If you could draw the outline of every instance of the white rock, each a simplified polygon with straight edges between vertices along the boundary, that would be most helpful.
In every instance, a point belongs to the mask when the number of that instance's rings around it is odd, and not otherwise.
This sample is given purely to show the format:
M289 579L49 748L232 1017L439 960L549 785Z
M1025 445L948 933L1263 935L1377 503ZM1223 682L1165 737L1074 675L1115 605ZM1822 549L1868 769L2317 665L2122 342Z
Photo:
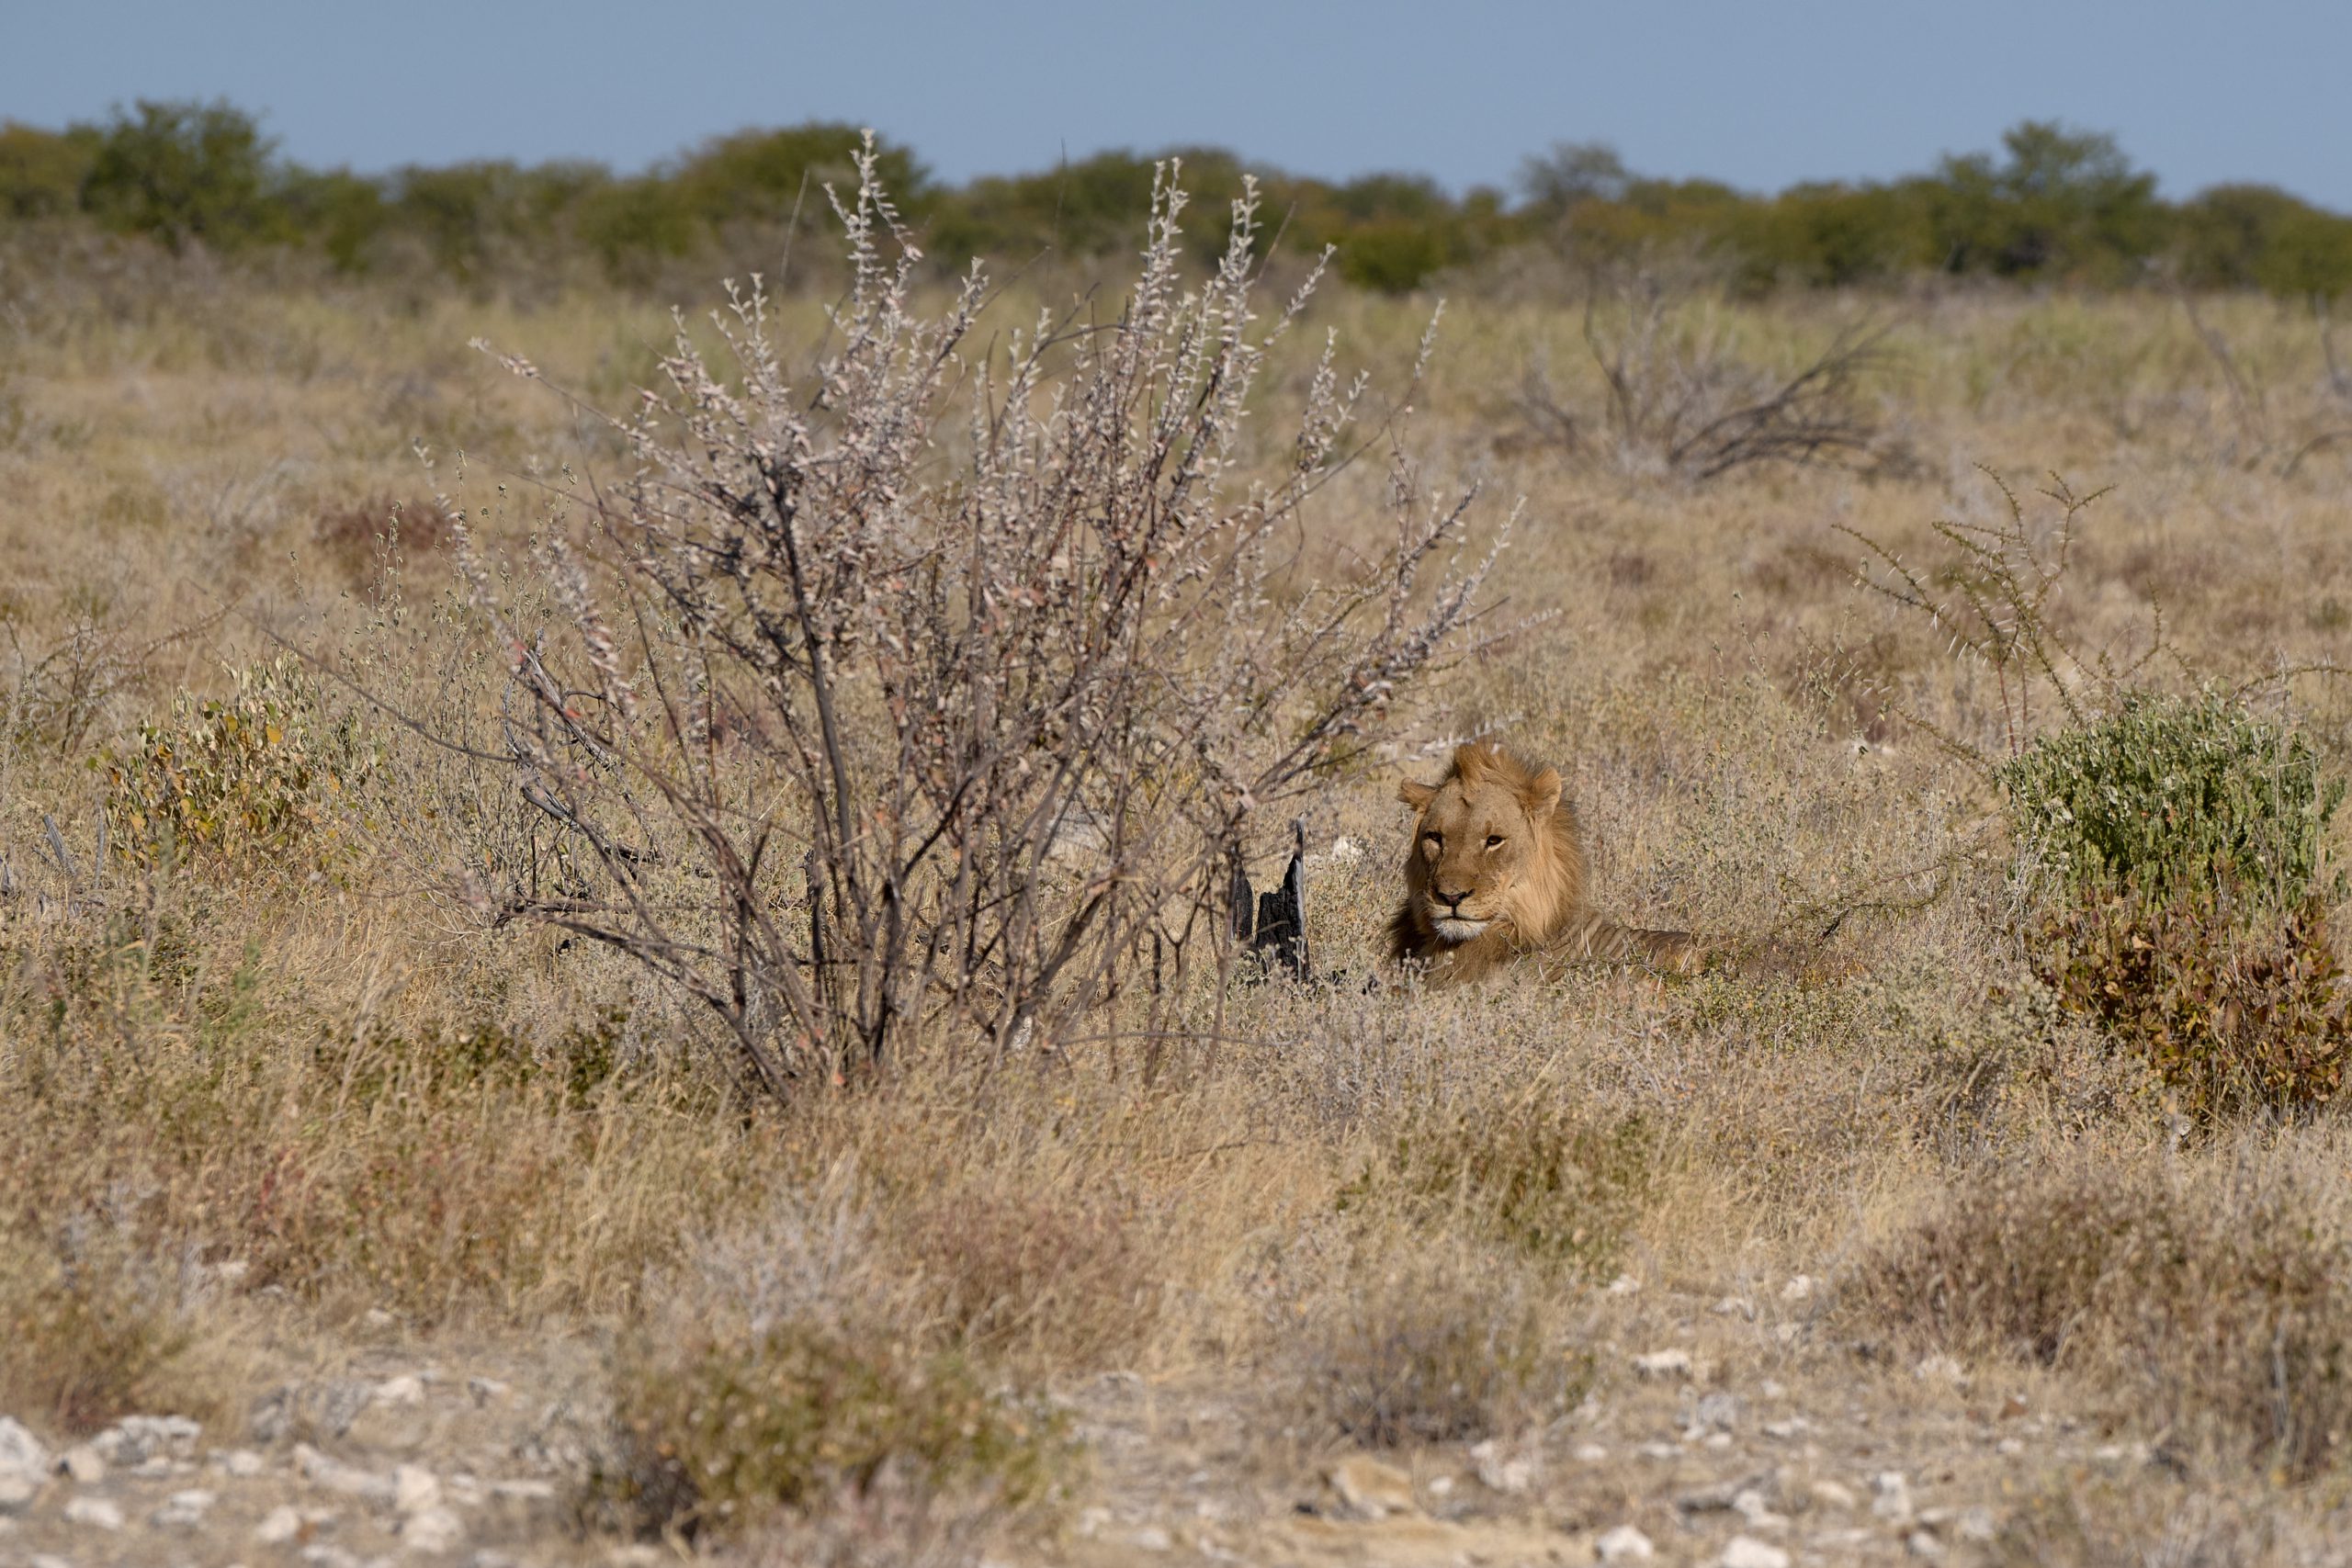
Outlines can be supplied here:
M2005 1457L2014 1457L2024 1452L2025 1445L2021 1440L2015 1438L2003 1438L1995 1444L1995 1451Z
M1798 1274L1790 1278L1783 1286L1780 1293L1780 1299L1784 1303L1792 1304L1805 1302L1811 1298L1815 1291L1815 1281L1809 1275Z
M464 1525L456 1514L446 1507L431 1506L412 1514L402 1522L399 1533L403 1546L411 1551L432 1554L447 1551L458 1544L464 1536Z
M1858 1498L1852 1491L1841 1483L1831 1480L1821 1480L1814 1483L1808 1490L1814 1501L1825 1506L1849 1511L1858 1506Z
M297 1444L292 1453L299 1472L313 1483L334 1492L375 1501L390 1502L396 1495L394 1483L390 1479L345 1464L305 1444Z
M372 1398L375 1403L392 1405L414 1405L424 1403L426 1386L421 1378L412 1374L402 1374L385 1381L376 1385L372 1391Z
M403 1514L416 1514L438 1507L443 1500L440 1483L434 1473L420 1466L402 1464L395 1468L392 1479L392 1500L397 1509Z
M1902 1472L1890 1471L1879 1473L1872 1478L1871 1488L1874 1495L1871 1508L1872 1515L1899 1524L1908 1522L1912 1517L1913 1509L1907 1481Z
M235 1478L252 1478L264 1473L267 1466L263 1456L254 1450L244 1449L223 1450L214 1456L214 1461L229 1475Z
M33 1476L13 1470L0 1471L0 1519L20 1513L30 1506L40 1488L40 1483Z
M1677 1348L1662 1350L1634 1356L1631 1363L1637 1375L1645 1378L1687 1380L1693 1374L1692 1359L1688 1351Z
M1790 1522L1787 1517L1773 1511L1760 1490L1752 1487L1740 1490L1731 1499L1731 1507L1752 1528L1767 1530L1779 1530L1786 1528Z
M254 1534L256 1540L266 1545L281 1545L290 1542L301 1534L305 1523L300 1516L292 1506L281 1506L271 1510L255 1528Z
M1738 1424L1740 1406L1736 1397L1727 1393L1717 1392L1702 1396L1697 1402L1694 1412L1694 1423L1701 1427L1727 1431L1735 1429Z
M1608 1449L1597 1443L1587 1442L1577 1445L1570 1456L1579 1462L1590 1464L1605 1462L1610 1456Z
M203 1430L199 1423L180 1416L130 1416L118 1422L114 1429L119 1433L124 1449L136 1450L137 1458L163 1456L191 1458ZM137 1462L137 1459L127 1453L123 1456L127 1462Z
M486 1377L476 1376L468 1380L468 1390L477 1405L485 1405L504 1401L511 1394L511 1386L501 1381Z
M159 1528L187 1528L200 1524L210 1508L218 1500L216 1493L202 1489L189 1489L172 1495L164 1506L152 1516L151 1522Z
M1915 1368L1915 1376L1923 1382L1942 1382L1957 1389L1966 1389L1969 1381L1964 1369L1955 1358L1944 1353L1923 1358Z
M1526 1493L1535 1484L1539 1469L1535 1455L1526 1449L1511 1450L1491 1438L1473 1446L1469 1453L1480 1483L1496 1493L1513 1495Z
M78 1484L92 1485L104 1482L109 1471L107 1461L93 1445L83 1443L66 1450L59 1457L56 1466L58 1472L66 1476Z
M1603 1563L1627 1562L1650 1560L1655 1557L1655 1549L1649 1538L1632 1525L1621 1525L1600 1535L1593 1543L1599 1561Z
M1745 1298L1734 1295L1721 1298L1712 1309L1714 1314L1726 1317L1736 1317L1752 1321L1757 1314L1754 1303Z
M14 1418L0 1416L0 1473L20 1473L29 1478L48 1474L51 1465L50 1452L31 1432Z
M1627 1296L1638 1293L1642 1288L1639 1280L1629 1274L1622 1273L1611 1280L1606 1288L1607 1294L1618 1296Z
M1923 1560L1933 1561L1939 1560L1946 1554L1946 1549L1934 1534L1925 1529L1912 1531L1905 1542L1911 1554Z
M1329 858L1333 863L1343 865L1357 863L1363 858L1365 852L1363 846L1344 835L1334 839L1329 851Z
M63 1509L63 1517L67 1522L109 1531L120 1530L124 1522L123 1513L116 1504L107 1499L85 1496L77 1496L68 1500Z
M1718 1561L1721 1568L1790 1568L1792 1558L1786 1551L1744 1535L1732 1537L1725 1545Z
M1791 1416L1786 1418L1763 1423L1760 1428L1764 1435L1777 1440L1787 1440L1803 1433L1810 1427L1805 1416Z

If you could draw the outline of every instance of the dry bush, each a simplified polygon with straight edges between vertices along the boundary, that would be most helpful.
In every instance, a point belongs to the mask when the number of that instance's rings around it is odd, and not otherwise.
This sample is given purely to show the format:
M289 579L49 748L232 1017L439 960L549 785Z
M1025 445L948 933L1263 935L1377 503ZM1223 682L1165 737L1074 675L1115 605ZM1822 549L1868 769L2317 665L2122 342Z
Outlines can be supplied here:
M1710 482L1743 468L1764 464L1862 463L1880 444L1879 421L1864 403L1866 383L1886 368L1890 325L1863 321L1839 328L1827 345L1791 374L1761 367L1738 355L1725 318L1702 302L1713 279L1688 265L1655 263L1595 273L1587 283L1583 339L1601 378L1605 396L1598 414L1565 400L1540 363L1527 368L1518 400L1522 413L1541 434L1573 456L1605 458L1628 473L1666 475L1695 483Z
M367 589L387 570L414 566L448 554L455 543L455 524L436 502L378 495L321 511L312 525L312 538L353 589Z
M927 1309L955 1343L992 1357L1012 1356L1062 1371L1081 1371L1114 1365L1138 1352L1158 1325L1169 1270L1162 1227L1144 1223L1117 1194L1010 1186L999 1179L950 1181L903 1200L906 1212L895 1229L894 1244L924 1280Z
M86 1433L130 1414L166 1411L206 1417L219 1411L233 1391L235 1371L225 1343L234 1332L224 1311L201 1286L201 1269L137 1247L100 1216L85 1213L51 1223L46 1235L22 1224L0 1231L0 1406L62 1433Z
M1043 1405L998 1396L970 1366L951 1352L916 1350L872 1332L833 1333L796 1317L749 1335L716 1333L656 1343L639 1340L622 1349L613 1369L614 1444L591 1484L598 1502L641 1529L693 1534L736 1529L763 1521L774 1510L811 1507L841 1486L865 1492L892 1464L912 1471L925 1485L983 1491L996 1506L1017 1510L1050 1498L1068 1455L1058 1419Z
M1359 1212L1398 1210L1429 1227L1479 1235L1578 1280L1607 1279L1613 1274L1627 1240L1655 1191L1658 1154L1655 1135L1639 1117L1614 1119L1597 1114L1549 1084L1541 1084L1508 1101L1448 1111L1432 1107L1417 1111L1394 1132L1386 1155L1374 1160L1340 1192L1342 1209Z
M1290 1399L1317 1427L1363 1446L1387 1447L1476 1440L1542 1426L1580 1398L1589 1380L1589 1359L1559 1343L1551 1313L1555 1286L1480 1247L1435 1231L1366 1238L1328 1293L1301 1304L1298 1320L1278 1327L1280 1362Z
M1139 280L1114 321L1041 321L1000 350L969 343L988 297L977 273L939 316L924 316L910 299L916 260L865 156L862 190L842 209L855 279L810 386L791 385L756 288L718 321L727 359L709 358L682 327L658 391L608 430L628 453L629 476L602 494L587 537L551 525L539 564L558 613L530 625L475 561L471 580L512 665L516 701L504 730L524 793L575 843L587 885L558 893L477 886L485 915L548 922L628 953L707 1006L729 1031L747 1076L769 1091L894 1064L901 1050L1046 1043L1120 995L1138 997L1158 1028L1196 976L1225 976L1233 952L1227 900L1236 862L1332 776L1464 625L1486 567L1447 571L1469 500L1431 506L1399 448L1391 466L1392 540L1319 584L1293 571L1363 388L1343 387L1328 349L1291 441L1262 480L1246 481L1245 415L1270 343L1295 321L1306 295L1253 331L1252 202L1236 206L1232 245L1206 286L1188 293L1178 255L1182 192L1162 180Z
M885 1503L894 1487L912 1485L925 1497L978 1496L1015 1514L1053 1501L1073 1454L1061 1416L1031 1396L1002 1392L957 1349L938 1342L922 1317L917 1295L876 1247L875 1226L847 1168L836 1168L813 1190L784 1195L759 1224L710 1234L695 1247L681 1270L650 1285L647 1312L624 1337L612 1362L612 1431L590 1483L591 1506L628 1528L694 1535L769 1525L779 1512L842 1514L870 1495Z
M2314 901L2280 914L2268 893L2221 879L2214 887L2181 893L2164 902L2133 892L2079 897L2047 914L2030 937L2036 974L2068 1010L2096 1021L2108 1036L2144 1058L2177 1096L2182 1111L2204 1121L2240 1111L2295 1112L2330 1105L2339 1097L2352 1047L2352 999L2324 907Z
M1854 1325L1940 1349L2017 1358L2098 1378L2133 1400L2150 1429L2186 1460L2208 1450L2305 1479L2336 1463L2352 1431L2352 1252L2342 1209L2307 1178L2274 1163L2198 1180L2146 1161L2121 1163L2076 1155L2043 1169L1996 1168L1961 1181L1940 1205L1879 1246L1857 1266L1841 1304Z
M2149 1495L2144 1488L2088 1480L2030 1495L2003 1523L1986 1555L1999 1568L2231 1568L2259 1562L2314 1561L2306 1543L2293 1541L2298 1532L2273 1509L2251 1504L2243 1496Z

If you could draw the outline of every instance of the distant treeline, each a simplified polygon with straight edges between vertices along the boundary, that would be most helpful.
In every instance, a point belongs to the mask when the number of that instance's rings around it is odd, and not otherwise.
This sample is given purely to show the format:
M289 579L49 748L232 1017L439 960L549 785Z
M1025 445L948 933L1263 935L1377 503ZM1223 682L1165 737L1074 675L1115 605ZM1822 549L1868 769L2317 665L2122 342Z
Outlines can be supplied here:
M1261 243L1308 254L1334 243L1340 273L1357 285L1392 292L1530 244L1589 260L1669 247L1707 254L1747 287L1870 285L1937 273L2107 288L2163 279L2198 288L2252 288L2324 304L2352 287L2352 220L2261 184L2225 185L2169 203L2108 135L2029 121L2006 133L2000 152L1946 157L1933 172L1887 182L1804 184L1762 197L1712 181L1645 178L1602 144L1563 145L1524 163L1514 192L1480 187L1456 198L1425 176L1381 174L1336 184L1252 165L1220 149L1182 151L1188 231L1197 254L1222 248L1228 200L1253 172L1263 194ZM50 130L11 122L0 127L0 230L85 223L219 253L299 246L348 274L427 271L489 285L517 265L598 274L621 286L648 284L687 264L773 269L783 236L826 226L823 186L850 186L855 129L820 122L717 138L641 175L620 175L597 164L477 162L368 175L310 169L282 159L254 117L229 104L141 102L105 123ZM1110 152L1047 171L948 185L931 177L910 149L883 141L880 168L900 210L936 265L955 272L976 254L1015 265L1041 255L1080 260L1137 248L1154 160Z

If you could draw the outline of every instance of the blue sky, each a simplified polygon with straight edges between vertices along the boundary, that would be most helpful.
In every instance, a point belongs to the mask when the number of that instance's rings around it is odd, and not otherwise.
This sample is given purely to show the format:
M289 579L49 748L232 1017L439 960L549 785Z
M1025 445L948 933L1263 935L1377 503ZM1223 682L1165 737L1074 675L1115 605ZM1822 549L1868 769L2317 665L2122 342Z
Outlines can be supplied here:
M1622 0L1618 5L1173 0L1162 5L1018 0L967 4L571 0L562 5L437 0L0 0L0 116L55 126L137 97L225 96L256 111L296 159L368 171L472 157L589 157L633 170L719 131L824 117L870 124L910 144L944 177L1037 169L1102 148L1212 142L1306 174L1421 171L1453 187L1508 181L1521 157L1557 140L1613 141L1635 170L1771 189L1801 178L1883 176L1928 168L1941 152L1993 148L2002 129L2030 116L2109 131L2176 197L2225 179L2259 179L2352 211L2352 0L2140 0L2136 3L1866 0Z

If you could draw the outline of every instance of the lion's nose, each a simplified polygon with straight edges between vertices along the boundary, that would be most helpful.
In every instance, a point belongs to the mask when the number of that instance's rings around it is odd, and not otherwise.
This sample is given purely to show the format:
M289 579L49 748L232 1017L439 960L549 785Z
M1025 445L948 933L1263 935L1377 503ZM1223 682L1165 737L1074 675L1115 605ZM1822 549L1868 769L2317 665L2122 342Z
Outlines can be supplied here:
M1434 895L1438 901L1451 908L1456 908L1470 895L1467 890L1457 893L1448 893L1438 889Z

